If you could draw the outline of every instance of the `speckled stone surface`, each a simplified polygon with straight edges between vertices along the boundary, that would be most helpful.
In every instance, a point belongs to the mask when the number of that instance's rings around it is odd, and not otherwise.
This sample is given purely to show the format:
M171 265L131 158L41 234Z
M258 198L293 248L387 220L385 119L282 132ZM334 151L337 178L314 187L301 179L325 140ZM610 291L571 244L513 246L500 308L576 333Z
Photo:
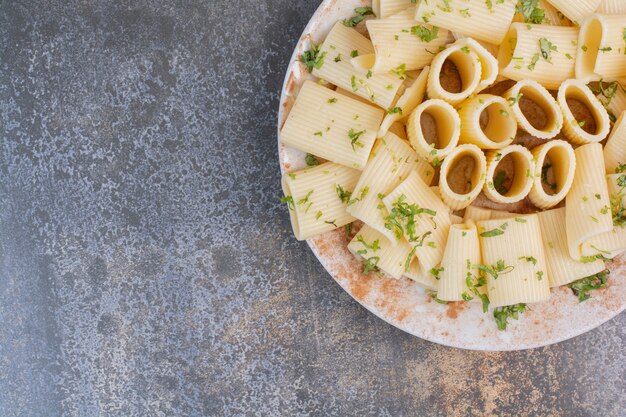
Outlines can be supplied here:
M366 415L475 416L482 415L621 416L626 415L625 314L581 337L550 347L524 352L495 354L454 350L414 338L377 319L352 300L320 266L306 245L293 240L285 207L278 203L280 192L275 129L276 111L283 75L296 40L319 2L302 0L230 1L105 1L35 0L0 2L0 126L2 137L0 160L0 416L73 416Z

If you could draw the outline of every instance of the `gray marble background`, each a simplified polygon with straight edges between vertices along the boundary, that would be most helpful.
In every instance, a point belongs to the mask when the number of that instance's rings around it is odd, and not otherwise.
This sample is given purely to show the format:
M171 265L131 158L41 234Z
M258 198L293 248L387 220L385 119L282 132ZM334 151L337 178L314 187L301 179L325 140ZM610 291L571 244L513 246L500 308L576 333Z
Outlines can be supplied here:
M411 337L370 315L337 286L304 245L293 240L285 207L278 203L280 193L275 129L276 111L283 74L297 38L319 2L302 0L230 1L109 1L32 0L0 2L0 416L55 416L384 415L456 416L479 415L624 416L626 412L624 348L626 318L625 314L582 337L551 347L518 353L482 353L453 350Z

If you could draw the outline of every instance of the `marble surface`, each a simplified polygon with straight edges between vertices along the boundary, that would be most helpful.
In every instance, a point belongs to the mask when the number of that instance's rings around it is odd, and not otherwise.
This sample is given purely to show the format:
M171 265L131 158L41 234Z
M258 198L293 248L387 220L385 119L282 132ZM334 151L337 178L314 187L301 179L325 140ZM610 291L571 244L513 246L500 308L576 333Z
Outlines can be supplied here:
M409 336L374 317L349 297L320 266L306 245L293 240L285 207L278 202L280 187L275 128L276 111L283 74L299 33L319 3L305 0L227 1L159 1L34 0L0 2L0 416L66 416L377 415L463 416L480 415L622 416L626 413L625 314L586 335L551 347L516 353L479 353L446 348Z

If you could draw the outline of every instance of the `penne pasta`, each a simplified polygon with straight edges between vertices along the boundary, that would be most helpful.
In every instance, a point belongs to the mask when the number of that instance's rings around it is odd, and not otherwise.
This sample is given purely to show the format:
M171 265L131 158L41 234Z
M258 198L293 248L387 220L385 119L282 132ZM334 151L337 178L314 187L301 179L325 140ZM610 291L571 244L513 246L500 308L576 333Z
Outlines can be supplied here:
M448 34L448 30L424 24L420 25L414 19L414 8L408 8L401 12L383 19L372 19L365 22L375 51L375 55L370 67L366 65L365 70L370 70L375 74L386 73L397 68L402 68L406 71L420 69L431 63L434 54L444 47Z
M612 14L626 14L626 2L623 0L601 0L599 7L597 9L597 13Z
M480 300L480 295L487 293L487 284L484 278L478 283L475 275L475 270L471 267L482 263L477 230L474 223L451 225L442 261L440 267L435 270L438 281L437 299L448 301L461 301Z
M440 1L417 1L415 20L434 25L458 32L470 37L487 42L497 44L501 43L514 16L516 3L512 1L457 0Z
M478 230L483 263L481 270L487 278L490 304L494 308L521 303L533 303L547 300L550 296L549 281L539 223L537 215L528 215L505 220L490 220L478 222Z
M498 96L486 94L479 94L468 99L461 104L458 111L461 122L460 142L473 144L482 149L499 149L510 145L515 138L517 131L517 123L510 107L506 99Z
M348 249L354 254L362 258L371 268L376 267L393 278L398 279L409 269L412 256L411 252L413 248L406 242L391 242L387 237L371 227L364 225L348 245Z
M626 76L626 42L624 38L626 27L626 14L620 15L593 14L585 19L580 29L575 69L576 78L586 83L603 79L614 79Z
M412 6L412 0L372 0L372 8L376 16L380 19L384 19L389 17L395 14L403 11Z
M513 203L523 200L529 193L533 184L533 176L534 168L533 157L530 151L520 145L511 145L500 150L487 152L487 163L486 182L483 188L486 197L491 200L498 203Z
M542 139L550 139L558 135L562 128L563 124L563 115L557 102L545 87L541 86L538 82L531 80L523 80L518 82L502 95L507 101L510 106L519 127L533 136Z
M357 101L310 81L305 82L281 131L280 138L284 144L334 162L360 170L364 168L375 140L377 131L383 116L383 110Z
M606 174L615 173L622 164L626 164L626 110L620 114L607 141L603 151L605 163Z
M395 100L405 77L404 71L401 67L397 69L396 73L372 74L355 69L350 60L356 56L370 55L376 53L370 40L358 33L355 29L346 27L342 22L337 22L333 27L324 42L320 47L318 55L320 63L314 67L312 72L314 76L350 91L357 95L367 99L385 109L390 108Z
M488 209L483 208L471 205L465 209L464 217L463 217L465 224L471 221L478 222L484 220L489 220L491 217L492 211Z
M455 211L464 209L468 206L477 198L481 191L485 181L486 171L486 159L482 151L476 145L466 144L454 149L447 157L441 166L439 185L441 197L444 203L451 209Z
M600 260L595 260L585 263L574 260L570 256L567 243L566 224L566 208L562 207L537 213L540 225L541 233L546 259L546 264L550 287L556 287L568 284L579 279L594 275L604 270L606 265Z
M613 227L607 183L605 179L605 170L601 144L593 143L578 147L575 151L576 161L576 169L573 184L566 198L566 222L568 249L571 257L575 260L584 259L582 249L585 242L603 233L611 231Z
M437 54L432 61L429 73L427 85L427 93L429 98L434 99L441 99L455 106L466 99L478 89L482 79L482 61L474 51L464 44L462 40L456 42ZM446 82L442 84L442 73L447 72L458 73L458 78L453 77Z
M282 186L285 197L284 201L288 204L291 223L296 239L304 240L343 226L355 220L347 211L346 201L338 197L336 190L339 186L347 192L354 190L361 172L332 162L327 162L316 167L297 172L284 174L282 180Z
M422 269L428 270L438 265L442 258L449 227L451 223L449 209L421 178L414 170L404 181L383 199L383 203L390 214L386 219L386 226L393 231L397 240L405 239L411 245Z
M529 193L529 197L532 203L537 207L544 210L554 207L562 201L569 191L573 183L576 166L576 161L574 150L570 144L562 140L552 140L531 150L535 163L535 167L533 181L533 187Z
M430 99L417 106L408 118L407 127L407 132L411 145L419 155L430 162L440 161L446 157L458 144L460 132L460 122L459 115L451 105L443 100L435 99Z
M573 78L575 74L574 70L576 53L576 43L578 39L578 28L570 27L512 23L505 39L500 46L498 58L500 74L508 78L518 81L528 79L533 80L549 89L557 89L563 81Z
M548 0L553 6L561 12L576 25L580 25L587 16L592 14L599 6L602 0L578 0L574 1L570 0Z
M405 90L405 91L395 104L393 108L387 110L387 114L383 120L378 132L378 137L383 137L394 123L407 118L416 107L423 102L424 97L426 90L426 85L429 71L429 67L427 65L420 73L411 86Z
M560 87L558 91L557 100L564 117L563 132L570 142L579 145L590 143L599 142L605 139L609 133L610 129L610 121L608 113L599 100L594 96L589 88L582 81L576 80L566 80Z
M434 169L427 163L417 156L409 144L392 133L388 133L384 138L378 140L371 157L357 183L355 187L356 192L349 198L347 210L351 215L365 223L382 234L388 239L395 243L393 232L385 227L385 219L389 214L381 199L398 186L412 172L416 171L426 184L430 184L434 176Z

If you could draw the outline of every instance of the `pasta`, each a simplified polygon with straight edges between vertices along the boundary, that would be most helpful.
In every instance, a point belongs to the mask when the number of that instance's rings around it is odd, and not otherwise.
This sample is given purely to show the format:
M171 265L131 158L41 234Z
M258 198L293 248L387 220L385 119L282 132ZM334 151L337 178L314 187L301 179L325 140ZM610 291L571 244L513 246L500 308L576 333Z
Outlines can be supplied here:
M597 8L597 12L607 14L626 14L626 3L622 0L601 0L599 7Z
M373 65L364 69L371 70L375 74L384 73L394 69L402 67L405 71L420 69L431 63L433 54L445 45L448 34L447 30L427 25L417 25L414 19L414 10L410 8L384 19L372 19L367 21L366 25L376 52L373 61Z
M602 0L578 0L574 1L570 0L548 0L553 6L561 12L575 24L580 25L584 18L594 12L600 4Z
M390 241L387 237L371 227L364 225L348 245L348 249L355 254L363 258L371 268L375 267L392 277L398 279L409 269L410 265L411 246L406 242L402 241L397 243ZM409 263L407 265L407 259L409 259Z
M566 224L568 248L571 257L576 260L584 259L582 249L583 244L595 236L611 231L613 227L607 183L604 177L605 172L602 147L598 142L581 146L575 150L576 162L576 169L573 184L566 198ZM600 254L598 250L595 254Z
M347 211L356 218L362 221L395 243L393 232L385 227L385 219L389 214L381 199L398 186L412 172L416 172L428 186L433 178L434 170L429 164L418 158L414 150L404 141L392 133L387 133L384 138L378 140L370 160L358 181L355 187L356 192L349 200Z
M311 169L285 174L282 179L282 184L285 200L288 204L291 223L295 235L298 240L304 240L319 234L336 229L355 220L346 210L346 201L338 198L336 190L338 186L349 192L353 190L359 178L360 172L331 162L327 162Z
M403 94L392 109L389 109L381 125L378 133L378 137L381 137L385 135L393 123L407 118L416 107L421 104L424 98L429 71L429 67L425 66L413 83Z
M441 197L445 204L453 210L460 210L465 208L471 204L478 196L485 181L486 169L486 159L480 148L474 145L466 144L458 147L451 152L441 165L440 178L440 191ZM460 171L461 176L454 177L455 173Z
M372 7L375 15L381 19L384 19L409 8L412 4L411 0L372 0Z
M606 138L610 130L610 120L607 112L604 108L599 100L594 96L589 88L583 82L576 80L567 80L560 85L558 92L557 100L564 117L563 132L570 142L580 145L589 143L600 142ZM590 113L590 117L585 117L585 115L580 113L581 108L586 110ZM579 120L580 116L586 118ZM578 114L574 113L577 110Z
M575 74L574 70L576 53L576 43L578 39L579 28L516 23L512 23L505 39L500 46L498 58L500 74L508 78L518 81L526 79L534 80L548 89L557 89L563 81L573 78Z
M531 80L523 80L517 82L514 86L505 92L503 96L508 102L519 127L533 136L542 139L550 139L558 135L562 128L563 124L563 115L557 102L552 96L547 89L535 81ZM533 111L528 118L526 114L530 111L532 105L537 106L543 111L541 112Z
M513 203L524 199L529 193L533 184L533 176L534 168L533 157L530 151L520 145L511 145L497 151L489 151L487 154L487 165L486 182L483 188L486 197L495 202L502 203Z
M508 104L506 99L498 96L485 94L479 94L463 102L458 110L461 121L461 125L460 142L474 144L483 149L498 149L503 148L511 144L515 137L517 132L517 123Z
M408 118L407 128L407 132L411 145L419 155L430 162L436 161L440 161L448 155L458 144L460 132L460 121L459 116L452 106L443 100L435 99L430 99L417 106Z
M508 212L506 211L494 210L491 212L491 216L490 218L491 220L500 219L508 219L513 218L519 216L519 214L515 213Z
M490 86L496 81L498 74L498 60L494 57L498 54L493 54L492 51L494 47L493 45L484 46L477 41L471 38L461 38L454 43L460 45L462 49L466 47L476 54L480 60L481 66L481 79L476 90L476 91L480 91Z
M328 160L360 170L364 168L375 140L377 131L383 116L382 110L341 95L310 81L306 81L302 88L280 134L281 141L285 144ZM317 115L314 119L309 116L313 113Z
M353 29L344 26L342 22L337 22L333 27L319 50L318 57L322 57L313 69L312 74L321 79L325 80L365 98L386 109L391 107L403 83L404 77L404 71L399 67L395 73L390 73L370 75L365 71L360 71L354 68L350 60L351 56L374 54L374 48L369 40Z
M405 276L418 284L423 287L429 290L436 290L438 286L438 282L432 274L429 268L425 268L419 261L417 258L414 258L408 271L406 272Z
M568 19L559 11L546 0L539 0L536 7L533 7L533 2L531 2L526 6L522 5L521 9L517 11L514 20L516 22L546 24L556 26L570 26L572 22Z
M533 303L547 300L550 296L549 283L539 223L537 215L530 215L504 220L490 220L478 222L478 230L482 256L483 266L482 270L487 279L490 304L493 307L507 306L519 303Z
M451 225L448 238L440 268L436 269L439 280L437 294L437 298L445 301L480 300L480 294L485 294L487 290L486 282L476 288L477 283L472 266L482 264L477 230L475 224L471 223L466 225Z
M497 44L501 43L512 20L515 12L515 2L509 1L459 0L452 0L440 1L418 1L416 9L415 20L434 25L458 32L470 37L487 42Z
M562 140L552 140L531 150L534 158L535 164L533 183L533 187L530 192L529 197L533 204L540 209L548 209L553 207L560 203L565 197L569 191L573 183L576 166L576 161L574 151L570 144Z
M575 69L576 78L584 82L622 77L626 75L626 55L624 51L626 44L624 39L626 15L611 15L595 14L586 18L580 29Z
M476 222L483 220L489 220L491 217L492 211L488 209L483 208L471 205L465 209L464 222L467 223L471 221Z
M604 262L597 259L586 263L576 261L570 257L567 243L566 226L566 209L564 207L556 209L550 210L537 213L541 230L541 235L546 256L546 261L547 273L551 287L556 287L568 284L576 280L597 274L605 269Z
M626 110L626 91L621 83L617 81L609 82L605 88L603 83L598 83L598 89L595 93L597 98L606 109L611 121L614 122L621 113Z
M464 44L462 40L451 45L435 56L431 64L427 85L427 93L430 99L442 99L453 105L457 105L467 98L478 89L482 79L482 61L474 51ZM444 70L444 65L454 66L458 72L459 76L457 82L442 85L441 80L441 74Z
M426 270L435 267L441 260L451 222L448 208L420 177L414 170L404 181L383 199L383 203L390 213L386 222L396 235L396 239L403 238L407 240L412 247L421 267ZM407 218L400 213L407 210L415 211L410 209L415 209L418 213ZM414 227L408 227L401 222L405 219L414 222Z
M626 164L626 111L624 111L617 120L604 148L604 156L606 173L615 173L622 164Z

